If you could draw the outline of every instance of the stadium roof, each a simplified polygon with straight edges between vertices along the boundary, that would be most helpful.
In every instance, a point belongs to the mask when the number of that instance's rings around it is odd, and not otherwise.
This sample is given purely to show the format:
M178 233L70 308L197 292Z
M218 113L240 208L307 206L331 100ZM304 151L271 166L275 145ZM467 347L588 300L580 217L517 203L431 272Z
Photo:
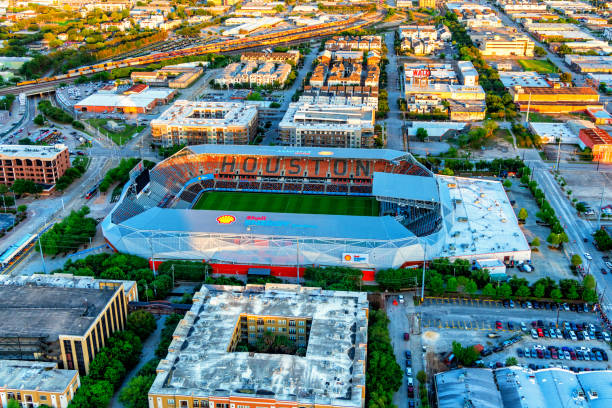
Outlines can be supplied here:
M373 195L377 197L391 197L404 200L411 200L433 202L439 202L439 193L436 179L432 177L375 172L373 179ZM402 185L410 188L397 188Z
M340 238L378 241L400 239L414 236L411 232L390 216L380 217L336 215L308 214L306 218L303 214L283 213L226 211L198 210L189 211L156 207L122 222L122 226L143 230L164 232L168 231L188 231L215 234L266 236L270 235L304 238ZM235 217L234 221L223 223L217 220L221 216L228 216Z
M388 149L335 148L299 147L277 146L247 145L220 145L204 144L186 147L184 150L190 151L196 154L227 154L257 156L283 156L316 158L357 159L378 159L391 161L400 159L408 156L412 157L409 153Z

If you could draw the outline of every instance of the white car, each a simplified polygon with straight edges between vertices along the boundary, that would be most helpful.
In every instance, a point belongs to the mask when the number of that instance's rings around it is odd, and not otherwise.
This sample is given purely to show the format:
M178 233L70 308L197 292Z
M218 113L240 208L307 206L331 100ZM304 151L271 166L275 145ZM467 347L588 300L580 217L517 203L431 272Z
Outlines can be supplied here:
M409 385L413 385L413 379L410 375L408 378L407 376L407 384Z
M536 330L535 329L531 329L531 334L532 338L536 339L538 338L538 334Z
M606 342L610 342L610 335L606 332L602 332L602 336L603 338Z
M569 333L570 337L573 341L577 341L577 338L575 333L572 329Z
M404 297L403 295L399 295L398 297L399 301L399 303L403 304L404 302Z
M588 332L587 331L583 331L582 333L584 337L584 341L585 340L589 341L591 339Z
M591 253L585 252L584 255L585 258L590 261L592 260L592 256L589 254Z
M570 351L565 351L564 354L564 358L567 360L571 360L571 356L569 352Z
M605 262L606 267L611 270L612 270L612 263L610 262Z
M406 369L406 373L407 377L411 378L412 374L412 369L411 367L407 367Z

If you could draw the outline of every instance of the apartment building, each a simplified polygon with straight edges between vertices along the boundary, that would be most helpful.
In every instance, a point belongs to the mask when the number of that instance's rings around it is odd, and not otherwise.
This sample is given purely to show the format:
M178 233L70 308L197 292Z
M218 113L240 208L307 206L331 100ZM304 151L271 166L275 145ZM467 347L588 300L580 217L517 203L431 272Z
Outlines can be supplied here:
M82 375L86 375L95 356L105 344L111 334L124 329L127 317L127 296L122 282L118 285L112 282L108 285L98 282L91 285L77 285L73 279L59 277L57 282L51 283L36 276L14 281L11 277L0 279L0 318L3 323L0 329L0 358L14 360L37 360L55 362L60 369L76 370Z
M283 145L296 146L331 147L361 148L374 146L374 108L367 106L333 105L313 105L301 102L295 102L290 104L288 109L279 125L280 138Z
M11 145L0 145L0 184L12 185L15 180L20 179L25 179L34 181L35 183L47 185L54 185L70 166L69 150L65 145L45 146Z
M333 291L282 284L267 284L233 288L205 285L194 295L193 306L176 328L166 358L159 363L156 377L148 394L149 408L258 407L264 408L291 407L363 408L365 404L365 381L368 305L365 293ZM281 337L287 346L282 351L274 348L262 349L257 347L258 341L265 338L276 339Z
M495 12L489 7L478 3L466 2L450 2L445 5L449 10L457 16L458 20L470 29L473 29L487 27L502 27L502 22Z
M257 130L258 118L258 112L257 107L240 102L219 102L178 100L157 118L151 121L151 132L154 144L169 146L179 144L246 144L253 139Z
M382 50L382 40L381 36L369 35L362 36L335 36L325 42L325 49L330 50L362 50L360 51L378 50Z
M469 35L474 43L479 49L483 56L511 56L530 57L534 55L534 50L535 44L529 37L523 34L517 33L515 29L504 27L498 28L489 28L479 31L469 31Z
M235 63L229 64L215 80L218 85L228 86L236 84L265 85L281 85L286 82L291 71L291 65L284 63L267 62L260 64L252 60L242 63Z
M14 400L25 408L31 408L43 405L56 408L67 408L81 383L78 371L58 369L57 363L51 362L7 360L0 360L0 405L5 408L10 400Z

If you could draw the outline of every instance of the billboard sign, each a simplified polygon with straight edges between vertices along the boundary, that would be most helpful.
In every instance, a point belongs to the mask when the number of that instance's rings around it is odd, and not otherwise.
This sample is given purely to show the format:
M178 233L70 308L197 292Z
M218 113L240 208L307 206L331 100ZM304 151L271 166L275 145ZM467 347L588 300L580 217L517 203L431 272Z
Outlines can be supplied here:
M428 69L414 69L412 72L412 77L428 77L431 75L431 71Z
M358 264L369 263L369 255L367 254L353 253L343 253L342 258L342 262L348 264Z

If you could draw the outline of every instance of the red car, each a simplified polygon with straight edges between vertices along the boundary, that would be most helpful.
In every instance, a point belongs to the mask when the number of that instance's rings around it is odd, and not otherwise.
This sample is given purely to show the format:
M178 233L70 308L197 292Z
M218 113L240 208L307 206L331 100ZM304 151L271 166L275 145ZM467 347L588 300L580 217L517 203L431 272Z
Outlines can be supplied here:
M496 321L495 324L495 326L497 330L501 330L503 327L501 321Z
M407 341L411 338L410 337L409 333L404 333L404 335L403 336L405 341Z
M542 359L544 356L544 352L540 349L537 350L537 355L539 359Z
M540 328L537 329L538 337L544 337L543 330Z

